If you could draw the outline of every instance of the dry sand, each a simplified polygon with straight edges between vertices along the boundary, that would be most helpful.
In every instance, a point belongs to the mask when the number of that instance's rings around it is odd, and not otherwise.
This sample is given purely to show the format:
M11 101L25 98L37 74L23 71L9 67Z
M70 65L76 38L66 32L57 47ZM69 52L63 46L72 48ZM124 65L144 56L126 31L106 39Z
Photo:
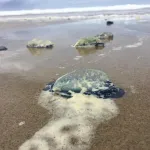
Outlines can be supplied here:
M14 57L7 58L6 53L1 53L1 59L0 92L0 150L16 150L21 144L34 135L34 133L43 127L47 123L50 116L46 110L37 105L37 99L41 91L45 84L54 78L57 78L65 73L77 68L87 68L100 69L106 72L114 83L126 90L126 95L122 98L115 101L120 110L120 114L115 118L107 122L102 124L98 127L94 138L92 144L91 150L141 150L150 150L150 77L150 59L149 42L150 36L144 33L129 32L125 27L115 25L108 28L101 24L97 21L93 22L84 21L82 22L66 24L62 24L45 27L35 30L31 28L30 32L36 36L53 39L56 44L54 49L40 56L33 56L25 47L25 43L33 36L24 32L22 34L18 34L16 29L8 32L22 39L19 40L9 38L3 39L7 35L1 32L2 41L9 45L10 52L7 52L7 56L13 54L15 50L19 49L20 51ZM80 37L95 34L104 31L110 31L115 34L115 39L102 50L98 50L91 54L87 52L81 53L73 48L69 47ZM20 31L28 31L25 28ZM14 46L16 42L20 46ZM79 55L83 56L75 60ZM45 35L48 31L49 35ZM141 45L136 43L141 42ZM11 43L8 41L14 41Z

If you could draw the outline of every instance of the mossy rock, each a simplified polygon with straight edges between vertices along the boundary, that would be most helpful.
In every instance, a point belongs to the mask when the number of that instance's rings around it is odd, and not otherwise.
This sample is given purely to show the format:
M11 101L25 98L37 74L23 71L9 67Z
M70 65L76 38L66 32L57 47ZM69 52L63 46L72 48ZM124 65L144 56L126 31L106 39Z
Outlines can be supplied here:
M53 48L54 44L50 41L48 40L44 40L34 39L30 41L29 41L27 45L28 48Z
M73 46L77 48L79 47L80 48L85 47L89 48L87 47L95 47L99 46L104 47L104 43L102 43L100 39L96 37L89 37L87 38L81 38L79 41L78 39L77 43Z

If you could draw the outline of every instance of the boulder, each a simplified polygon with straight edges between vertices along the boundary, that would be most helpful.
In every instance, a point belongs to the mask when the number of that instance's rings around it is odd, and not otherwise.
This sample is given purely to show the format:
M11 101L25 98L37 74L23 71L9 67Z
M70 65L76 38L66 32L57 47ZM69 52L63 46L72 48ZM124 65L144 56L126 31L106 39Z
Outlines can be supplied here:
M105 23L109 26L115 23L112 21L108 21Z
M82 38L79 40L77 42L74 46L74 47L78 48L82 48L97 47L104 47L104 43L102 42L101 41L99 38L95 37L89 37L87 38Z
M44 40L34 39L30 41L29 41L27 45L28 48L52 48L54 44L50 41L48 40Z
M8 49L4 46L0 46L0 51L6 51Z

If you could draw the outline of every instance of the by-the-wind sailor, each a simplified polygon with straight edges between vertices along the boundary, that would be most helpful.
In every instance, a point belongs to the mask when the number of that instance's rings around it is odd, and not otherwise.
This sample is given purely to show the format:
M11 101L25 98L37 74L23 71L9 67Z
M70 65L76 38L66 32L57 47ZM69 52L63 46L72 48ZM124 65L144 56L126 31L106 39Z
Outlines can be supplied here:
M100 98L119 98L123 96L125 92L124 91L124 90L115 86L109 79L106 73L103 72L99 70L89 69L82 69L80 70L76 70L61 77L56 80L56 81L48 83L44 89L42 90L46 91L50 90L49 91L67 98L72 97L72 93L81 93L81 92L86 95L94 95Z

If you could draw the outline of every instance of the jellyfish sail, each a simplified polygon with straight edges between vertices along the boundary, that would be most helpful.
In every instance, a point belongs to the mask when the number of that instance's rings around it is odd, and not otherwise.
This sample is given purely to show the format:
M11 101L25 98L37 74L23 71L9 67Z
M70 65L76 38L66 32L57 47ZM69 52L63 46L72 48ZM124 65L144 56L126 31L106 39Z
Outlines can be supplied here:
M47 91L48 90L53 93L56 94L60 95L64 97L72 97L72 94L75 93L82 93L86 95L94 95L100 98L118 98L123 96L124 94L124 93L123 89L121 89L115 86L109 79L106 73L103 72L103 71L91 69L79 69L81 70L76 70L63 76L59 78L54 82L51 82L48 84L46 86L43 90Z

